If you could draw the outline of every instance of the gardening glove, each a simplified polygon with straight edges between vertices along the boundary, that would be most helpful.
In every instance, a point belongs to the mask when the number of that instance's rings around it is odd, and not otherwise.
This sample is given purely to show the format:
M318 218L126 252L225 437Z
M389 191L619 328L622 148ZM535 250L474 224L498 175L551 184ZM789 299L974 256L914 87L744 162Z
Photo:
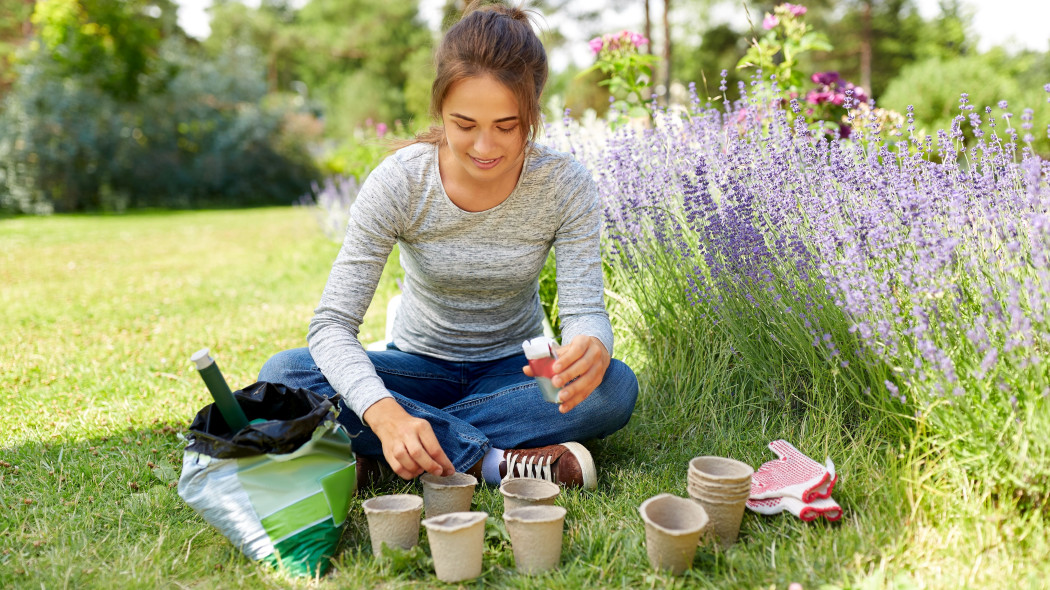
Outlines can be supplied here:
M824 466L803 454L785 440L775 440L768 445L779 458L765 463L753 474L750 499L765 499L781 497L789 497L797 499L804 503L809 503L822 498L829 498L837 479L833 462L828 457Z
M759 514L768 515L777 514L784 511L788 511L807 523L821 516L830 521L836 521L841 518L843 512L839 504L829 497L817 499L807 504L798 499L788 496L763 499L749 499L746 504L747 508Z

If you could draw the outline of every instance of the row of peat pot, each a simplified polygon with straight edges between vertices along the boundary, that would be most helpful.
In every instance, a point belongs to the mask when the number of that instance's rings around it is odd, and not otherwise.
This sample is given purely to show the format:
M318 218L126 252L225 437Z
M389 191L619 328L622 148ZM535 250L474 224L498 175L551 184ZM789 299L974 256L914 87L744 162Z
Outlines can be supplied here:
M470 510L477 479L469 474L457 473L450 476L439 477L427 474L421 477L424 492L422 497L410 494L397 494L374 497L363 502L374 556L379 556L383 545L408 550L418 543L421 524L426 529L436 575L442 581L455 582L477 578L481 573L487 512ZM560 487L553 483L539 479L512 478L504 481L499 487L504 499L504 521L511 540L517 571L527 574L540 573L556 568L560 561L564 523L566 509L553 504L560 492Z
M383 546L408 550L418 545L421 525L426 529L436 576L444 582L457 582L476 578L481 574L487 512L470 510L477 479L468 474L458 473L444 477L422 475L423 497L411 494L398 494L373 497L363 502L374 556L380 556ZM719 457L698 457L689 462L689 499L664 493L649 498L640 505L639 512L645 525L647 554L652 567L679 575L691 566L698 545L713 543L725 548L736 542L745 506L753 469L742 462ZM560 562L566 509L554 504L561 487L539 479L514 478L505 480L500 487L504 502L504 522L511 541L516 570L525 574L537 574L557 568Z

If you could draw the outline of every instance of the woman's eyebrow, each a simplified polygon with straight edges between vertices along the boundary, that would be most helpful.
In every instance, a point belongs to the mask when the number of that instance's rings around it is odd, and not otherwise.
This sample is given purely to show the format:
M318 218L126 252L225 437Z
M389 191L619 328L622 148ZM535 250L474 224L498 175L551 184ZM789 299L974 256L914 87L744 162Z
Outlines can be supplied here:
M461 119L467 121L476 123L477 121L470 117L461 114L455 113L450 113L449 116ZM517 116L510 116L495 120L494 123L499 123L518 120L520 118Z

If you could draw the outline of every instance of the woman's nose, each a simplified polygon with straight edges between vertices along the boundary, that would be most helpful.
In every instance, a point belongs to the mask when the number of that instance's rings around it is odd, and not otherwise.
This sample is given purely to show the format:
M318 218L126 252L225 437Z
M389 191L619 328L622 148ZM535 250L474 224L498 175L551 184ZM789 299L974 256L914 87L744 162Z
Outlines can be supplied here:
M488 155L488 153L495 145L492 131L481 130L479 133L475 142L475 149L479 155Z

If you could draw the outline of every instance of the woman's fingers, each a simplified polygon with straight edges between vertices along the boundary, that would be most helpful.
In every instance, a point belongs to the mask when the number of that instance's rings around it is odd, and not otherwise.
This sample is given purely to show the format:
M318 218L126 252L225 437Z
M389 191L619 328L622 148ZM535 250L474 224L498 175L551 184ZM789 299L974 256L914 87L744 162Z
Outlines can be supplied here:
M437 470L427 469L427 471L436 475L450 475L456 471L441 446L428 422L426 432L422 435L420 439L424 449L433 462L437 466Z
M600 385L610 361L608 353L603 344L595 337L581 335L574 338L570 344L558 351L558 360L555 364L556 375L552 380L555 386L563 388L558 398L561 403L560 411L564 413L569 411L584 400Z
M437 475L447 475L454 472L454 468L441 448L430 424L425 419L413 418L402 422L397 442L393 445L394 461L387 460L398 475L405 479L410 479L427 472Z

